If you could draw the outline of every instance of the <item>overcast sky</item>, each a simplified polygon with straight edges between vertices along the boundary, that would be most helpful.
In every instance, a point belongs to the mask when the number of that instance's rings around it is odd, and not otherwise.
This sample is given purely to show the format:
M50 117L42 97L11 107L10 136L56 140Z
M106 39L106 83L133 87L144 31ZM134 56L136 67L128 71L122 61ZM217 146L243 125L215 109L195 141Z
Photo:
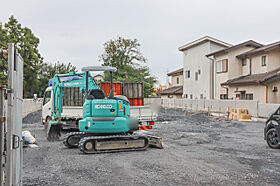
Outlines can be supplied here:
M71 62L80 69L84 66L93 65L101 65L97 58L103 53L103 44L107 41L118 36L138 39L141 45L141 51L148 60L148 65L151 69L152 74L157 77L159 81L164 83L166 79L166 72L178 69L183 66L182 53L178 51L178 47L197 39L207 35L232 44L237 44L246 40L252 39L264 44L280 40L280 26L279 22L280 2L279 0L170 0L62 0L10 0L1 3L0 10L0 22L6 23L11 15L15 16L23 26L29 27L40 40L40 44L39 49L46 62L53 63L57 61L64 62Z

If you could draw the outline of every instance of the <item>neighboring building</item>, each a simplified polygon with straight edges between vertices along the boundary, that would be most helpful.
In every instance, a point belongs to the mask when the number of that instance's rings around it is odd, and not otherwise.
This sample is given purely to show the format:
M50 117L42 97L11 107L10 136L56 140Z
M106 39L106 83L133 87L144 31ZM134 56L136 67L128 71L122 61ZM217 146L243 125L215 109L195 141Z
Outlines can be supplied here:
M228 87L221 86L221 84L230 79L236 78L243 75L247 75L250 73L248 69L249 63L246 67L241 65L247 63L247 61L243 61L237 58L236 56L242 53L261 47L262 45L254 41L250 40L240 44L224 49L211 53L206 55L206 57L213 57L214 63L212 71L214 72L214 80L215 84L214 89L214 98L217 99L227 99L232 97L228 94Z
M202 38L185 45L179 47L179 51L183 52L183 75L184 79L183 90L183 97L190 99L214 99L214 86L213 73L211 70L213 65L212 61L205 56L205 55L210 53L216 51L230 47L231 45L222 41L216 39L208 36Z
M223 76L216 79L217 86L224 87L224 88L217 89L217 99L220 93L220 98L238 99L242 99L255 100L261 103L280 103L280 92L279 94L280 86L280 42L278 42L264 46L258 43L251 41L247 41L252 45L250 46L244 47L244 43L239 45L243 45L238 53L236 50L227 51L227 58L225 54L220 53L212 54L206 56L213 55L217 67L220 60L228 59L228 72L223 73L219 74L216 67L216 77L221 75ZM244 51L246 47L246 51ZM252 48L249 50L247 49Z
M98 75L93 76L93 79L98 83L102 82L103 80L104 82L104 77L100 74L96 74Z
M184 81L183 74L183 68L182 68L175 71L171 72L166 75L171 76L171 83L172 87L158 92L161 98L182 98L183 90L183 85Z
M169 73L167 74L170 78L171 75L171 82L172 86L183 86L184 79L183 76L183 68L181 68L177 70Z

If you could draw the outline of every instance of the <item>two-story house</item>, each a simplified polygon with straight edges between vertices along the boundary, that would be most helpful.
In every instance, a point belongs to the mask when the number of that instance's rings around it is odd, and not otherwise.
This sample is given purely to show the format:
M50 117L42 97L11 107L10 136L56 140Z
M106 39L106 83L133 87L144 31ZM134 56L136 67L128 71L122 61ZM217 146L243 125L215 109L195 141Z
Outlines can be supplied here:
M242 63L245 63L239 60L236 56L242 53L261 47L262 45L254 41L250 40L240 44L224 49L208 54L205 56L214 61L214 66L213 64L212 69L214 76L213 76L215 84L214 89L214 99L225 99L232 98L230 94L229 95L229 90L227 86L221 86L221 84L230 79L236 78L248 74L248 69L246 68L242 68Z
M262 103L280 103L280 94L278 89L280 89L280 42L273 43L265 46L262 45L253 41L247 41L252 45L250 46L244 47L244 43L239 45L243 45L243 49L238 52L228 51L227 54L218 53L206 55L209 57L213 55L213 59L216 65L215 73L216 79L216 86L217 88L215 92L216 98L243 99L254 100L258 101ZM223 72L223 70L218 70L220 69L219 64L221 60L227 60L228 66L226 70L228 72ZM252 48L249 51L248 48Z
M218 50L225 49L232 46L229 44L224 42L208 36L203 37L197 40L179 47L179 51L183 52L183 72L184 78L183 93L183 97L189 99L214 99L213 89L214 91L214 83L212 67L213 63L210 59L205 56L205 55Z
M171 83L172 87L166 89L158 92L158 93L161 97L162 98L182 98L183 90L183 85L184 81L183 74L183 68L180 68L180 69L173 71L167 74L170 78L171 76Z

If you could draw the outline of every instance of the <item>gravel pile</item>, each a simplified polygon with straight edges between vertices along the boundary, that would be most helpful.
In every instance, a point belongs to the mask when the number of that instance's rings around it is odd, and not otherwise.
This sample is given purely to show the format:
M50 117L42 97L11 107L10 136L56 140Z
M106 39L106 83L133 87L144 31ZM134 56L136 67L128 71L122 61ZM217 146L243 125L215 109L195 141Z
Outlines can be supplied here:
M188 115L187 117L187 121L190 122L200 124L208 123L212 121L207 117L207 114L203 113L196 113L194 114Z
M167 121L186 120L184 119L186 119L185 115L185 111L181 109L173 109L161 108L158 114L158 121L162 122Z
M38 110L38 111L33 112L29 114L25 117L23 119L23 124L31 124L41 122L42 110Z

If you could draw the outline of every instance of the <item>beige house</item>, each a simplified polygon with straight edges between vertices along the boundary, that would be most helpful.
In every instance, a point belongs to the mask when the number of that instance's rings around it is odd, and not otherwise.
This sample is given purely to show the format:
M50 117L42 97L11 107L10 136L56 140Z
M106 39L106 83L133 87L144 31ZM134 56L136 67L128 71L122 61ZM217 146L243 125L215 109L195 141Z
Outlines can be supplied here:
M182 98L183 90L184 79L183 74L183 68L182 68L175 71L171 72L167 74L170 78L171 76L171 83L172 87L158 92L158 93L161 97L162 98Z
M231 47L232 45L211 37L206 36L199 39L179 47L179 51L181 51L183 56L183 65L184 71L183 69L184 78L183 93L183 97L189 99L211 99L214 97L213 93L214 88L213 73L211 70L213 65L212 61L205 56L206 54Z
M251 40L221 51L206 55L213 58L215 65L214 72L215 70L215 99L240 99L255 100L264 103L280 103L280 95L278 91L280 87L280 42L279 42L264 46Z

